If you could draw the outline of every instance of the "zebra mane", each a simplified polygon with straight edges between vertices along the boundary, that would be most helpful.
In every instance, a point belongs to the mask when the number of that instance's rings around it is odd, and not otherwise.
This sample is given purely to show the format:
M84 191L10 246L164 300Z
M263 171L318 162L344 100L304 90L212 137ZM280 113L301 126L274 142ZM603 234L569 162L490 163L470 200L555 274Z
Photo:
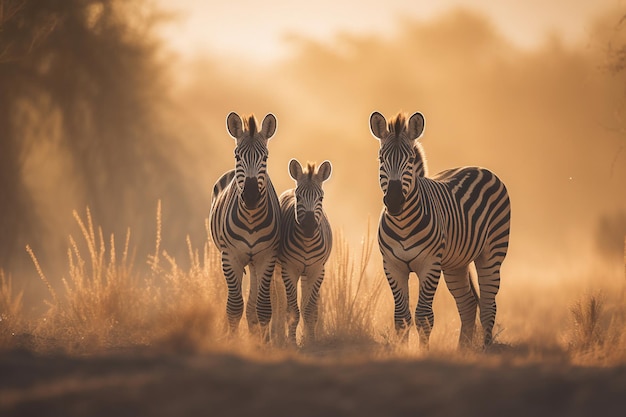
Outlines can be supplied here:
M388 121L388 129L390 133L390 137L399 138L400 134L408 130L407 114L403 112L399 112ZM420 142L416 140L413 145L413 149L416 157L415 166L415 171L418 176L427 177L428 175L428 170L426 156L423 147Z
M253 113L248 116L243 118L244 130L248 132L251 137L255 135L257 132L257 122L255 117Z
M406 113L402 112L398 112L398 114L393 117L389 120L388 125L389 132L397 138L403 132L407 130L407 120Z
M308 178L311 180L315 172L316 167L316 163L314 162L307 162L307 165L303 172L304 174L308 174Z
M428 177L428 169L426 156L422 145L420 142L416 141L413 147L416 155L415 167L415 171L418 176L424 177Z

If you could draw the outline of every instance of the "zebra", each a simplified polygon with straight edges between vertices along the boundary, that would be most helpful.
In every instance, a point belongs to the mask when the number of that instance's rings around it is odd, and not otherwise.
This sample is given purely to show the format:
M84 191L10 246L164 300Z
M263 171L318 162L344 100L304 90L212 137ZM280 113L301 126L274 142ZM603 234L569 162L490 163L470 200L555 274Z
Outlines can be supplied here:
M429 179L423 148L417 140L424 131L424 117L418 111L407 120L406 114L400 112L388 122L382 114L374 111L370 117L370 129L374 137L380 141L379 157L380 179L384 205L379 221L378 240L385 273L393 295L395 304L394 319L396 331L406 343L408 337L407 330L412 321L409 305L408 279L410 272L416 273L419 281L419 292L415 320L421 344L427 349L434 322L432 302L442 271L446 283L456 302L461 321L459 347L469 347L473 338L478 304L483 332L483 347L489 347L493 341L492 333L496 314L496 296L499 290L501 265L507 253L510 227L510 202L505 184L491 171L478 167L464 167L446 170ZM469 273L472 261L477 271L480 294L476 290Z
M281 217L281 237L279 247L279 261L281 265L281 273L287 296L287 311L289 342L296 344L296 331L300 318L297 296L297 287L298 281L302 275L302 289L301 304L303 311L304 329L303 342L307 343L315 338L315 329L318 318L318 299L325 272L325 264L329 257L332 247L332 233L330 225L322 206L324 192L321 185L331 176L332 164L327 160L316 168L316 163L308 163L305 170L296 159L289 161L289 174L296 182L296 188L285 191L280 197Z
M237 141L234 153L236 162L235 168L223 174L217 181L213 189L209 219L212 240L221 253L222 267L228 290L228 296L226 309L230 334L233 334L237 329L243 313L242 281L245 267L249 266L250 278L250 289L246 307L246 317L250 331L260 333L265 340L269 339L268 324L271 319L270 285L277 258L278 245L280 234L280 210L278 198L267 171L268 141L276 132L276 117L272 114L265 115L260 131L255 116L251 115L243 119L232 111L226 119L228 133Z

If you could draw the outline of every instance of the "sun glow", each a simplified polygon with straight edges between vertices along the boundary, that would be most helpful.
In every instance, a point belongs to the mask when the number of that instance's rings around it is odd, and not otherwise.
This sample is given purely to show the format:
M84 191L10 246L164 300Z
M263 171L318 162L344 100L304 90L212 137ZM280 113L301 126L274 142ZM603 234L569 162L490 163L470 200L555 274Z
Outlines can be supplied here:
M379 1L342 1L322 0L314 2L292 2L284 0L257 2L242 0L215 3L198 0L180 0L174 5L170 2L158 0L165 9L175 12L176 20L162 29L162 37L177 51L187 56L209 51L222 56L234 56L243 55L257 62L266 63L282 58L289 53L289 39L293 36L310 38L325 42L332 42L339 33L364 34L381 36L393 34L402 20L428 21L454 9L463 9L479 13L494 22L495 28L516 45L523 48L532 48L543 42L547 35L555 34L568 43L583 41L589 30L587 23L590 16L616 5L614 0L602 0L591 2L583 0L546 2L541 0L522 2L503 2L495 0L468 1L456 0L431 1L391 0L382 5Z

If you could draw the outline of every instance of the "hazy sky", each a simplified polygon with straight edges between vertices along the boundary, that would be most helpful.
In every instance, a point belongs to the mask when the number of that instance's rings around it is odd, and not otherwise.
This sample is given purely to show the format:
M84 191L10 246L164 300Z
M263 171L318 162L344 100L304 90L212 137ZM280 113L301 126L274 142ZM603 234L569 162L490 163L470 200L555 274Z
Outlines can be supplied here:
M201 0L179 0L175 3L164 0L157 0L164 8L181 12L178 20L164 28L164 33L173 47L186 55L205 50L230 55L243 55L262 61L270 61L285 54L288 50L288 43L284 40L291 34L302 35L325 41L340 32L358 33L391 34L401 18L427 20L459 7L480 12L491 19L497 29L519 46L531 47L542 41L546 34L557 33L567 42L585 41L591 18L608 9L626 6L626 0L478 0L474 1L452 0L330 0L302 1L282 0L235 0L218 2Z

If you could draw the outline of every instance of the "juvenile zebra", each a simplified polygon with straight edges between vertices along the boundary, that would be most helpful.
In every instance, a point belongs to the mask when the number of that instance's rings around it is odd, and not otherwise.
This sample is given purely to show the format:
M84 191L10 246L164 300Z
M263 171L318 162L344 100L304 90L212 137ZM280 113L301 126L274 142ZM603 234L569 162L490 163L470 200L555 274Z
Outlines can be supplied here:
M460 346L468 346L474 335L477 303L480 308L480 320L484 331L483 344L488 347L492 342L492 334L496 313L496 297L500 282L500 267L507 253L510 223L510 202L505 185L496 175L484 168L472 167L457 168L444 171L431 178L427 177L426 162L421 144L417 140L424 131L424 119L421 113L414 113L407 122L405 114L400 113L388 122L378 111L370 116L371 133L379 140L380 185L384 195L384 205L379 224L378 239L385 272L395 301L394 321L397 332L406 338L406 331L412 320L409 304L408 279L410 272L415 272L419 280L419 292L415 318L421 344L427 347L434 322L432 302L442 270L447 286L455 299L461 320ZM479 297L469 275L469 266L473 261L476 267L480 292Z
M242 120L236 113L230 113L227 118L227 131L236 140L235 155L235 169L226 172L214 185L210 214L211 237L221 252L222 266L228 289L227 312L230 333L236 332L243 313L242 280L245 266L249 266L250 278L250 290L246 308L246 316L250 331L259 331L266 340L269 336L268 325L271 319L270 284L276 262L280 229L280 209L277 195L267 172L268 140L274 135L276 128L276 118L270 113L264 118L260 131L254 114Z
M296 182L296 188L285 191L280 197L281 215L282 220L279 259L287 296L287 310L289 339L291 343L296 343L296 331L300 318L300 313L297 300L297 289L298 281L302 275L302 286L301 303L303 314L305 343L315 338L315 329L318 318L318 299L325 272L325 264L329 257L332 245L332 234L330 225L323 209L322 202L324 194L322 184L330 177L332 168L330 161L325 161L316 169L315 163L308 163L304 171L298 160L292 159L289 163L289 174Z

